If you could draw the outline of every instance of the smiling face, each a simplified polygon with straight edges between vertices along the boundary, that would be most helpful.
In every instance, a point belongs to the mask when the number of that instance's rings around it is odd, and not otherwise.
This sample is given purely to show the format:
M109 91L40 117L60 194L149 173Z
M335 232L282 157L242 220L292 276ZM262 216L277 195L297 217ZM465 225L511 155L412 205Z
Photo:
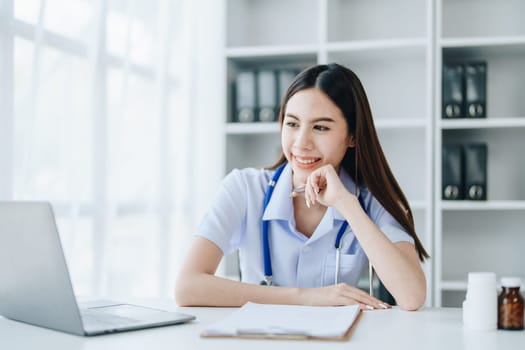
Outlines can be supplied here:
M348 135L347 123L340 109L320 90L316 88L310 88L296 92L288 101L284 115L281 136L283 153L292 167L294 188L303 186L306 178L313 170L327 164L332 164L337 171L348 148L354 146L353 138Z

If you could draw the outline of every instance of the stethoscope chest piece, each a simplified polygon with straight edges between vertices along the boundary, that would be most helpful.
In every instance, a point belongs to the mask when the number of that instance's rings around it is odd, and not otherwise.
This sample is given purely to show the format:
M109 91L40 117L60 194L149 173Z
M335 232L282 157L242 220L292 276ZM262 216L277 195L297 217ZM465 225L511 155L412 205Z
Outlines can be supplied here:
M273 285L271 276L264 276L263 280L260 283L260 285L267 286L271 286Z

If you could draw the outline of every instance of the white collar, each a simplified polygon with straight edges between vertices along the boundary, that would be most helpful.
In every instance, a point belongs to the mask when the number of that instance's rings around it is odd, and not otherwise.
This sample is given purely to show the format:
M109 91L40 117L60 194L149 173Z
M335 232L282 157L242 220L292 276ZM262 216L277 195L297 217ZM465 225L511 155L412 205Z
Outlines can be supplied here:
M292 198L290 198L290 194L292 191L292 173L290 165L287 163L276 184L271 198L266 209L263 214L262 220L286 220L294 223L293 207ZM345 169L341 168L339 175L344 186L352 193L358 196L363 189L357 187L357 194L355 183L348 174ZM346 219L334 208L328 207L325 216L330 214L332 223L334 220L343 221Z

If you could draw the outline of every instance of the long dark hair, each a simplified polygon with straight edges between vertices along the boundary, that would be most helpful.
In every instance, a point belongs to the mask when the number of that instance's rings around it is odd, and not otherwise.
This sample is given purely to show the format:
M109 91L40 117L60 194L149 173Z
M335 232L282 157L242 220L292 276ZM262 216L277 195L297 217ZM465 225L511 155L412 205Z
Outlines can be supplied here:
M285 93L282 100L279 115L279 121L282 126L287 103L294 94L302 90L314 87L324 92L341 110L346 120L348 127L348 134L354 137L355 147L348 148L341 165L347 172L358 186L365 186L386 210L391 214L414 239L417 252L421 261L430 257L415 232L413 216L408 202L390 168L382 150L374 125L371 111L365 91L357 75L349 69L338 64L333 63L326 65L318 65L307 68L296 76ZM282 151L279 160L269 169L274 169L287 161Z

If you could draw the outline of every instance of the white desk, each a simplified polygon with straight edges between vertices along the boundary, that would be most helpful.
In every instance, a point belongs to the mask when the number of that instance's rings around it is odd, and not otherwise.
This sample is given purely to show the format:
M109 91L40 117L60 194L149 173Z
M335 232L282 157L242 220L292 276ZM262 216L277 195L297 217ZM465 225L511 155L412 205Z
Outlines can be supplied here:
M318 349L322 347L326 349L384 349L388 350L429 349L449 350L458 349L481 350L486 349L505 350L525 349L525 331L503 331L479 332L463 330L461 309L446 308L440 309L428 308L415 312L407 312L396 309L381 311L366 311L362 316L348 341L341 342L268 340L222 339L201 338L199 334L207 325L224 317L235 309L227 308L177 308L172 300L157 300L141 303L196 315L197 321L187 324L93 337L80 337L29 325L0 318L0 350L21 349L85 350L108 349L164 349L175 350L184 349L269 350Z

